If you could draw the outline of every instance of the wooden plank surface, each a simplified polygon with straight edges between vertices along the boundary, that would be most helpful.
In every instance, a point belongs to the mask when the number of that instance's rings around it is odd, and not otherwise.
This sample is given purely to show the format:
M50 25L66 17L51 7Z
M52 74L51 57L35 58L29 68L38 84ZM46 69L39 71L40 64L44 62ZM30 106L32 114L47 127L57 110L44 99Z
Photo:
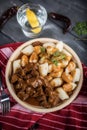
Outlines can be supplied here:
M12 7L14 5L20 6L24 3L30 2L37 3L43 5L46 9L48 13L51 12L56 12L60 14L66 15L67 16L71 19L72 23L72 27L74 26L76 22L81 21L87 21L87 0L53 0L14 0L8 0L8 3L7 0L3 0L5 1L0 1L0 15L7 9L10 7ZM77 36L71 29L67 34L63 34L62 32L62 29L64 25L61 22L57 21L50 21L48 17L48 19L47 22L43 31L38 37L46 37L55 38L63 41L74 49L81 59L81 61L87 65L87 40L83 40L86 39L87 37L87 36L83 37L81 37ZM16 41L14 42L22 41L24 41L22 42L32 39L27 37L26 37L21 30L21 29L18 23L17 22L16 16L15 16L9 20L3 28L0 34L0 42L1 45L9 42ZM82 40L79 40L80 37Z

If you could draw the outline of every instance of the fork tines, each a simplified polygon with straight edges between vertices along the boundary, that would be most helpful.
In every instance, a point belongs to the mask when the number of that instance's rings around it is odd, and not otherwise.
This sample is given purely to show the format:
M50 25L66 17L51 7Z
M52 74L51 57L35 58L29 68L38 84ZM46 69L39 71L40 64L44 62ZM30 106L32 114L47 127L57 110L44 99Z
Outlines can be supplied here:
M5 94L5 93L1 95L1 106L2 114L4 115L10 111L10 100L7 94Z

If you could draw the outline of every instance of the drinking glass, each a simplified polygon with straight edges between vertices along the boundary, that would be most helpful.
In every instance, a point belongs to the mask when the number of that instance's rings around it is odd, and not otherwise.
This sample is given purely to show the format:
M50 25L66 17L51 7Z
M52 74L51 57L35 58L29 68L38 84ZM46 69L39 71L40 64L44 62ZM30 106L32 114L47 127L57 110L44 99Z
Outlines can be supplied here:
M46 10L42 5L38 4L30 3L28 3L23 5L18 9L17 14L17 20L20 25L22 28L22 30L25 35L26 36L31 38L35 37L42 32L42 31L47 19L47 11ZM26 15L26 10L29 9L34 12L35 15L39 23L39 26L34 28L32 28L30 24ZM36 33L33 31L31 30L36 29L38 28L41 28L41 31L37 33Z

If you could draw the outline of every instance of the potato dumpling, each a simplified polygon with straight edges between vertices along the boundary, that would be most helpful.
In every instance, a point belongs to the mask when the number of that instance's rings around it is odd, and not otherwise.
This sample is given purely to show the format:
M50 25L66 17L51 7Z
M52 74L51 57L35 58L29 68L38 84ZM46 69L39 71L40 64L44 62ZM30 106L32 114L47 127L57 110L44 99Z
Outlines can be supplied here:
M50 46L49 45L46 49L48 54L50 55L54 54L57 50L58 49Z
M68 73L72 72L74 69L75 71L76 65L72 60L71 63L70 61L67 67L66 66L65 72Z
M55 72L59 72L61 69L61 64L55 65L56 64L52 64L52 70Z
M51 64L49 64L48 69L48 73L51 73L53 69L53 65Z
M41 52L41 46L35 46L34 49L34 51L38 54L42 53Z
M28 62L28 57L25 55L24 54L21 58L21 66L23 66L27 65L29 61Z
M49 75L45 77L48 81L51 81L53 78Z
M29 62L32 63L37 63L38 59L37 53L33 52L30 57Z
M75 89L77 85L75 83L71 82L72 83L67 83L63 85L63 89L67 92L70 92Z
M63 80L68 83L73 81L73 79L72 75L68 74L64 72L63 71L62 78Z
M62 51L66 56L66 58L65 59L69 61L71 60L72 56L67 50L63 49L63 51Z
M64 84L63 87L63 89L67 92L71 92L73 87L72 84L66 83L68 84Z
M59 77L57 78L61 77L62 73L63 73L63 69L59 69L61 70L56 72L52 72L51 71L50 76L54 77L52 78Z
M68 65L69 61L65 59L64 58L61 62L61 67L64 68Z

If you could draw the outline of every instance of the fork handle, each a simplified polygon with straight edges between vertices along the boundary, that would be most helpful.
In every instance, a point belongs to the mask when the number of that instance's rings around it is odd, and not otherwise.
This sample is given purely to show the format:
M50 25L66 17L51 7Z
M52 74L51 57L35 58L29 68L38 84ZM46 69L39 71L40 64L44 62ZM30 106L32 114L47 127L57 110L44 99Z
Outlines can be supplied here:
M1 84L0 87L1 92L4 90ZM1 81L0 80L0 82L1 82Z
M4 90L2 86L2 79L0 75L0 91L2 92ZM1 75L1 71L0 69L0 73Z
M0 90L1 92L4 91L3 86L2 88L1 78L0 81Z

